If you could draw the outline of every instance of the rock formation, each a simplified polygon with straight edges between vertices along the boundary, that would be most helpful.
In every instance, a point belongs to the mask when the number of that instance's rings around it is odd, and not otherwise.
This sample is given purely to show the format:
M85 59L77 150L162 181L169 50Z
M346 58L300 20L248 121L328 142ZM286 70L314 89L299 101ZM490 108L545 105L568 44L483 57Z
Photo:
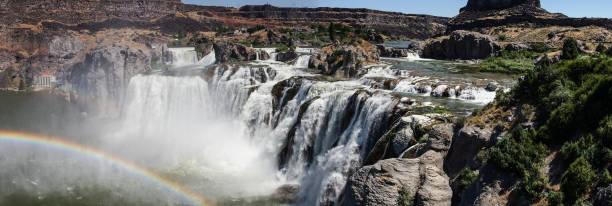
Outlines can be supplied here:
M381 57L399 58L400 57L407 57L409 51L406 49L402 49L386 47L382 45L377 45L378 52L379 52Z
M257 54L255 50L246 46L226 41L221 41L214 43L213 47L216 53L216 60L220 62L228 62L233 59L235 60L244 61L256 60Z
M348 206L399 205L416 203L416 205L425 205L429 206L438 205L451 205L451 200L452 192L448 182L448 177L444 175L443 171L425 158L417 159L389 159L380 161L373 165L363 167L350 177L345 193L344 205Z
M119 114L119 104L124 97L124 92L128 85L130 78L140 73L151 70L152 61L154 54L143 50L123 47L105 47L90 51L85 57L83 61L76 64L67 70L67 81L74 92L79 95L81 100L86 101L84 105L88 107L90 111L100 115L113 117ZM163 54L155 54L155 56L160 56Z
M336 43L322 48L321 52L313 55L309 62L309 68L319 69L321 73L341 77L352 78L361 76L367 72L364 68L369 64L377 62L381 56L375 46L363 40L360 45L352 45Z
M501 48L499 44L492 37L475 32L463 31L453 31L450 36L430 42L425 47L423 51L423 57L437 59L481 59L495 55Z
M488 10L503 9L512 7L520 5L532 7L541 7L540 0L469 0L466 6L460 10L463 11L472 11L476 10L477 11Z

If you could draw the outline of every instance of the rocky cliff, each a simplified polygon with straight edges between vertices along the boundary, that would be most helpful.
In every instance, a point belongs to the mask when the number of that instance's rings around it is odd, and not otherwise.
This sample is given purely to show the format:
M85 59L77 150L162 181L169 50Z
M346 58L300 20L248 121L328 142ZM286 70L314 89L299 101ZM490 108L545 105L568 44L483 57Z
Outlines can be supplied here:
M448 25L447 32L451 32L457 30L471 30L475 28L482 28L500 26L523 23L530 23L541 26L568 26L573 27L596 26L612 29L612 20L603 18L570 18L562 14L556 13L550 13L542 8L539 0L469 0L466 6L461 9L460 13L451 20Z
M358 28L367 28L374 29L409 38L413 38L426 39L441 33L445 30L449 18L426 15L416 15L393 12L387 12L365 9L327 8L328 7L314 8L283 8L266 5L261 6L244 6L237 10L221 12L216 12L216 14L222 17L244 19L248 19L254 22L270 25L281 26L296 26L307 27L313 24L321 23L338 22L346 23Z
M461 11L472 11L476 10L477 11L490 10L510 8L516 6L521 5L529 7L541 7L540 0L468 0L466 7L462 8Z

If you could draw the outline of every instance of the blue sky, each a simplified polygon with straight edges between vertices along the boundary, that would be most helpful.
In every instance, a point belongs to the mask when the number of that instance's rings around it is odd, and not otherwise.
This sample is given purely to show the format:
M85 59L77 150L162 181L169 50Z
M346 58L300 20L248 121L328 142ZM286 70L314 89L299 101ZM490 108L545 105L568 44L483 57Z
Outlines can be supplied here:
M264 4L269 3L273 5L289 7L324 7L367 8L388 11L394 11L412 14L427 14L451 17L457 14L460 8L466 5L467 0L181 0L185 3L192 4L209 5L239 7L248 4ZM541 0L542 7L551 12L560 12L572 17L601 17L612 18L612 0Z

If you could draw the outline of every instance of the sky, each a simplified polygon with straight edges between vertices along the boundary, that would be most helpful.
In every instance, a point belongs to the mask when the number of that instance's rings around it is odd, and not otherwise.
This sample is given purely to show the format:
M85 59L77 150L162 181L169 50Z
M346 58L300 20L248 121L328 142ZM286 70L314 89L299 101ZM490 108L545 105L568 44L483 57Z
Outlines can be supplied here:
M257 5L269 3L276 6L291 7L333 7L356 8L368 8L378 10L400 12L410 14L425 14L450 17L454 16L458 13L460 8L466 5L467 0L181 0L185 3L190 4L208 5L238 7L245 5ZM563 13L571 17L599 17L612 18L612 0L541 0L542 7L553 13Z

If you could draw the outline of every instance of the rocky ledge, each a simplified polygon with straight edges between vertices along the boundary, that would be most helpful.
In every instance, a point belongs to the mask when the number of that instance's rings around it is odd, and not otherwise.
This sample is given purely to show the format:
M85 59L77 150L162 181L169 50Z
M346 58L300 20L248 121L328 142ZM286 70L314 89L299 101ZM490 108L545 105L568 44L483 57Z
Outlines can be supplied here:
M375 45L361 39L359 43L351 44L341 43L337 42L323 47L320 52L313 55L309 62L309 68L317 69L324 74L339 77L351 78L358 77L368 72L364 69L367 65L377 63L380 57L378 50Z
M473 32L460 30L452 32L450 36L442 37L428 43L423 50L423 57L437 59L448 59L452 60L457 59L462 59L466 60L475 59L481 59L495 55L502 47L492 37L475 32Z

